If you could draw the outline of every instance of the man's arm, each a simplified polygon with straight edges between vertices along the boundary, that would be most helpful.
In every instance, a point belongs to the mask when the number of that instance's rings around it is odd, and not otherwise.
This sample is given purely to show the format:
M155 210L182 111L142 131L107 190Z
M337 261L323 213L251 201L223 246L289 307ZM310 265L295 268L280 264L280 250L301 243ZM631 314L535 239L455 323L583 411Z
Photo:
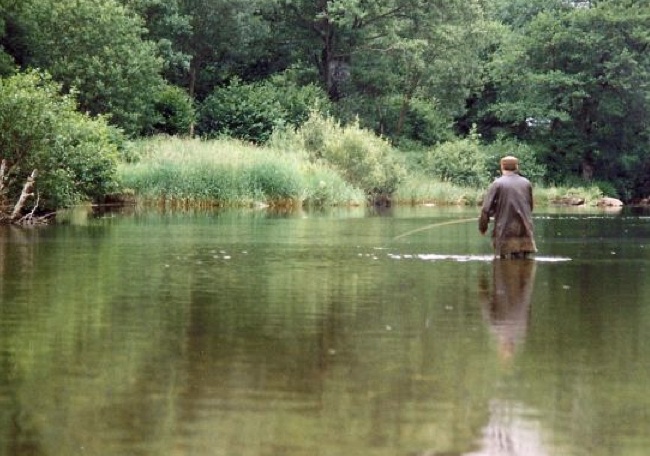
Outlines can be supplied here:
M485 234L488 228L490 216L494 214L495 208L495 203L497 198L498 190L498 185L494 182L489 188L484 198L478 223L479 232L483 235Z
M483 211L481 211L481 212L478 223L478 228L481 235L485 235L486 232L488 228L489 222L489 215Z

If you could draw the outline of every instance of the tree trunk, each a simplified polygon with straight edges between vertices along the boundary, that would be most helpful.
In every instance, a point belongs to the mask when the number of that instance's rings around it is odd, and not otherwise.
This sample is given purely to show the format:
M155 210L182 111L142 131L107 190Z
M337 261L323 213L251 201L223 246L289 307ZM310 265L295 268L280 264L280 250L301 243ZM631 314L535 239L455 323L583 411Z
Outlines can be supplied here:
M398 122L396 128L395 136L398 138L401 136L405 122L407 112L410 105L410 100L411 98L409 93L404 94L399 114Z
M406 120L406 116L411 103L412 97L415 92L420 80L419 76L414 76L410 86L407 90L403 97L402 104L400 110L398 121L396 128L395 136L398 138L401 136Z
M33 188L35 179L37 174L37 170L34 170L27 180L23 188L22 192L18 201L15 206L10 218L11 221L15 221L19 217L23 207L28 198L33 195Z
M4 159L3 158L0 164L0 195L4 189L4 184L6 169L6 160Z
M196 81L196 77L197 73L196 64L195 62L196 58L193 58L190 64L189 73L189 82L188 93L191 100L195 100ZM195 123L193 120L190 125L189 131L188 133L190 138L194 137Z

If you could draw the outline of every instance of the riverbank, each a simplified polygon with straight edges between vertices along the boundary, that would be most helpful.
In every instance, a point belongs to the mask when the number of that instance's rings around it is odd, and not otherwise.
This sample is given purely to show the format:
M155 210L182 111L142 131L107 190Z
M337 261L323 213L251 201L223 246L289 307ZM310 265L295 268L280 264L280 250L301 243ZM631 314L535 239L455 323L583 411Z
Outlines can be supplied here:
M405 172L393 192L389 194L370 194L346 179L346 171L323 160L315 159L302 150L261 147L228 139L209 141L174 138L156 138L134 144L130 162L122 162L118 168L118 179L120 186L120 197L133 201L183 207L250 207L254 206L295 207L357 206L369 204L392 205L419 205L423 204L472 206L480 204L485 189L460 186L428 177L412 169ZM535 185L535 203L539 206L554 204L577 205L596 205L604 196L598 187L568 187Z

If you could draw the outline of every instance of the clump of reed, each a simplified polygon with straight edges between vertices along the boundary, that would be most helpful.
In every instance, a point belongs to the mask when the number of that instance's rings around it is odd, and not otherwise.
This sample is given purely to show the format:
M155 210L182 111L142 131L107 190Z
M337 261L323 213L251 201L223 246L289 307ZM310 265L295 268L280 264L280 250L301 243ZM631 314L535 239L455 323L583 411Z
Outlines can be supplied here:
M418 205L422 204L449 205L476 206L481 204L487 188L479 188L462 186L421 175L411 175L398 188L392 199L394 203L401 204ZM580 200L584 206L594 205L604 195L597 185L585 186L550 186L534 185L534 204L539 207L558 205L571 205Z
M401 184L393 195L392 201L398 204L418 205L423 204L448 205L476 205L480 203L484 190L468 187L459 186L450 182L440 180L421 175L412 175Z
M139 202L194 208L220 206L236 207L261 206L288 207L365 205L370 191L362 185L387 181L383 173L377 178L372 167L367 167L353 179L341 169L345 161L331 159L335 154L327 147L315 147L311 150L293 136L278 136L267 146L258 146L231 139L200 140L171 137L157 137L138 142L131 148L129 161L118 166L118 178L123 194L134 194ZM413 167L398 179L388 179L395 188L390 194L392 204L417 205L423 204L475 206L480 204L487 187L466 186L426 175ZM594 204L604 194L598 186L547 186L535 185L534 194L536 206L560 204L564 201L582 199L586 205ZM378 168L383 171L393 161L385 159ZM372 154L366 154L364 160L368 161ZM351 161L358 165L359 159Z
M534 192L535 203L539 206L544 206L558 204L571 204L572 201L582 200L584 205L595 205L598 200L603 197L603 192L596 184L589 186L557 186L535 187Z
M139 143L136 148L136 155L140 158L133 163L122 163L118 169L118 178L123 189L133 191L142 202L162 202L175 205L210 206L250 206L257 205L288 206L361 204L364 200L363 192L347 183L340 175L325 166L310 162L304 153L281 151L271 148L264 148L231 139L204 140L172 138L152 138Z

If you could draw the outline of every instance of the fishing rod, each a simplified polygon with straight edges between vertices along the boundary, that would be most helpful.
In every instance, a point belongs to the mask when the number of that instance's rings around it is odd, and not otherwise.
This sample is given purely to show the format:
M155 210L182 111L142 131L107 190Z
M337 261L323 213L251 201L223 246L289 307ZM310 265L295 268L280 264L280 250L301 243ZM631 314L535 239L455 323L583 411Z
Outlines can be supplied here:
M475 215L475 217L457 220L446 221L432 224L412 230L397 236L392 239L397 240L411 235L419 232L438 227L448 225L467 223L472 221L476 222L478 219Z

